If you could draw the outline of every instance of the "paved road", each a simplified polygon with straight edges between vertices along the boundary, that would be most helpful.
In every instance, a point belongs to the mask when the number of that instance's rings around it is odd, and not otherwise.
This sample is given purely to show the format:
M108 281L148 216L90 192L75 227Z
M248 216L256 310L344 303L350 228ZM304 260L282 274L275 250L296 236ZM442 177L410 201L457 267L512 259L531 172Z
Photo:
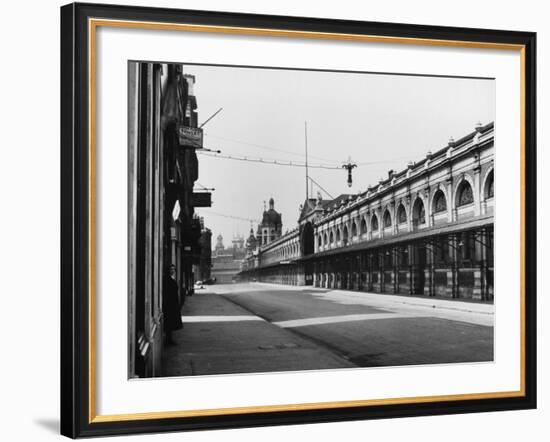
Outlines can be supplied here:
M165 372L166 376L301 370L399 365L493 361L493 305L420 298L261 284L214 285L188 299L183 311L184 328L175 335L177 345L166 349Z

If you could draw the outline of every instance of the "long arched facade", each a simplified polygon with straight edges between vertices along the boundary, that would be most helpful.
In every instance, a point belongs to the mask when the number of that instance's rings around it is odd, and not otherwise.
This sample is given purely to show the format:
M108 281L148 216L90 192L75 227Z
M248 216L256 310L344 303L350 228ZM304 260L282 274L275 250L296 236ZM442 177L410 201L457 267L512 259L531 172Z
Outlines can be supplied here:
M314 285L328 289L336 288L361 291L490 300L494 298L493 279L493 251L495 190L494 173L494 127L491 123L460 139L460 143L451 143L438 151L410 164L405 170L391 173L389 177L358 195L343 195L328 203L318 204L308 215L317 240L314 253L305 256L291 252L287 260L300 273L312 268ZM260 248L260 254L270 255L270 247ZM294 242L292 233L280 240Z

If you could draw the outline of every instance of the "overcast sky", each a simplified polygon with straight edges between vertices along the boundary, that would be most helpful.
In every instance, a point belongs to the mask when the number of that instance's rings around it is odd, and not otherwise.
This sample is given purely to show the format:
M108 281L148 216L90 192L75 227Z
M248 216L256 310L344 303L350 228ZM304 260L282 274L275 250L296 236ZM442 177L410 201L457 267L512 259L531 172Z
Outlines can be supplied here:
M339 166L349 158L361 165L353 171L353 186L348 189L346 171L340 170L310 169L310 176L334 197L342 193L357 193L376 183L391 169L398 171L404 168L409 160L416 161L446 145L451 136L457 139L473 130L478 121L484 124L494 120L495 110L495 80L425 77L362 73L358 74L344 73L185 65L183 71L196 76L195 92L200 124L222 106L224 110L204 126L204 147L221 150L223 154L283 160L304 161L304 121L308 127L309 164ZM305 200L305 169L300 167L288 167L199 156L199 185L214 189L212 196L212 208L196 209L213 233L213 247L217 235L222 233L226 247L231 244L231 238L238 233L248 236L251 222L224 217L218 214L260 220L264 202L274 197L276 210L282 213L283 231L296 227L300 204ZM314 187L312 194L316 195L318 189Z

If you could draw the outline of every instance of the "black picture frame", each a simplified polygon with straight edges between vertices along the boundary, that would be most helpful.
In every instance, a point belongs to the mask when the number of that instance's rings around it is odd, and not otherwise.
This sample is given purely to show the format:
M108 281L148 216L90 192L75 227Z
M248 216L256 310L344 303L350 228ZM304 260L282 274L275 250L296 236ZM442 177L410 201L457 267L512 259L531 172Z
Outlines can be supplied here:
M339 20L158 8L74 3L61 7L61 303L61 434L72 438L121 434L228 428L432 415L536 408L536 192L536 33L523 32ZM524 215L524 269L522 286L525 293L524 308L524 396L504 397L362 406L278 411L191 417L155 417L133 420L94 421L90 411L93 406L90 396L91 380L88 368L90 363L90 307L89 298L91 254L89 236L90 216L89 159L87 149L91 135L89 125L89 18L166 23L179 23L261 29L273 29L322 33L363 35L402 38L517 45L523 46L524 66Z

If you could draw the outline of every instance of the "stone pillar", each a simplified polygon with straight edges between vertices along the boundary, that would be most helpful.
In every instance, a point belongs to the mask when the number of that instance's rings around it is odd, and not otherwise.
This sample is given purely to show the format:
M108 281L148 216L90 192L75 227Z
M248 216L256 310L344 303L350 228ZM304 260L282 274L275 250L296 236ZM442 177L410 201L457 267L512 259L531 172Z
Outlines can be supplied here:
M482 270L482 266L474 269L474 284L472 294L472 299L478 300L482 300L483 298L482 292L483 292Z
M451 268L447 272L447 282L446 295L451 298L457 298L459 293L458 288L458 258L457 242L455 236L448 237L450 252L452 257Z
M381 293L385 293L386 291L385 270L385 263L384 256L379 254L378 254L377 258L379 263L379 277L380 291Z
M490 234L488 229L483 229L482 242L482 274L483 286L482 299L486 300L490 299L491 295L489 291L489 254L492 252L489 250L490 238Z
M430 191L430 187L429 186L424 189L424 198L425 196L424 204L425 218L426 226L429 228L433 227L433 220L431 204L431 198L433 194L434 193Z
M431 239L426 245L426 264L425 271L424 291L424 295L429 296L435 296L435 273L434 269L435 265L435 251L434 249L435 245Z
M481 181L480 174L481 168L479 165L474 168L474 188L472 189L474 194L474 215L477 216L481 215L481 198L482 194L481 189Z
M358 257L357 266L357 277L358 279L357 284L357 288L360 292L363 288L363 254L359 253Z
M456 221L455 199L453 192L453 182L451 177L446 180L447 198L447 213L448 217L447 221L450 223Z
M399 275L398 273L399 269L398 262L398 251L394 248L392 248L391 251L392 255L391 259L392 265L392 284L393 292L394 294L398 293L399 289Z

